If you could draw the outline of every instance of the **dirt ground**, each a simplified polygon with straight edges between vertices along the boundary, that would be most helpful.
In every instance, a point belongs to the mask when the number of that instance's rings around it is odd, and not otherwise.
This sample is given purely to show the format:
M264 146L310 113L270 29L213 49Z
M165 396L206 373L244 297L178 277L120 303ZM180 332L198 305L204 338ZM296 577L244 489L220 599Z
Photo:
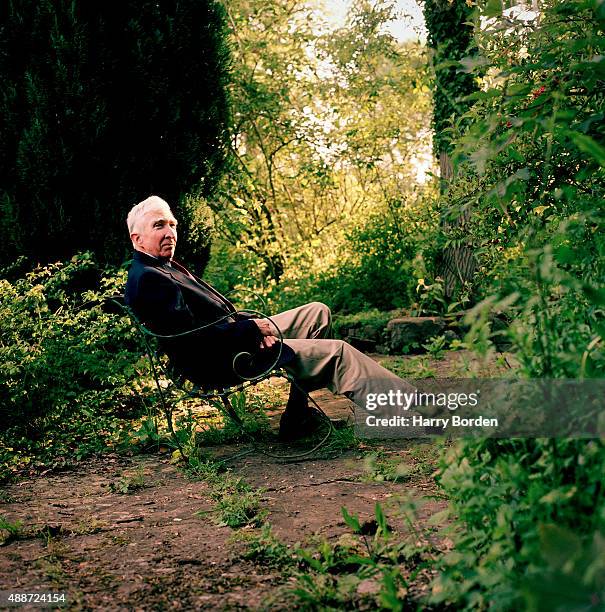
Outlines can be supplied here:
M188 479L181 468L170 463L170 454L131 456L106 455L80 464L71 471L47 474L5 486L0 493L0 515L12 523L19 521L24 525L19 536L0 545L0 590L67 592L69 610L174 610L293 609L279 591L287 577L244 558L245 542L230 527L218 525L211 514L196 515L214 508L207 483ZM407 496L419 501L417 520L422 524L446 506L446 501L433 497L437 491L432 475L435 459L427 442L397 440L345 452L336 458L287 463L254 452L229 462L229 466L252 486L262 488L262 506L268 510L267 520L280 540L292 546L325 540L333 541L349 531L341 516L342 505L365 521L373 518L375 503L380 502L395 529L406 529L397 517L398 500ZM390 460L411 466L411 475L404 484L367 478L367 452L379 451ZM346 418L350 406L324 391L317 393L321 404L331 418ZM143 487L124 494L115 487L121 478L137 473ZM243 448L231 445L216 449L222 455L233 455ZM448 358L439 364L441 376L448 374Z
M5 500L0 509L7 520L37 527L28 538L7 543L0 551L0 590L36 590L67 591L71 609L261 609L264 601L285 581L282 576L242 558L244 542L233 537L234 531L195 513L213 508L205 482L191 481L164 456L119 457L107 456L81 465L78 470L26 481L5 488ZM332 540L349 531L341 517L341 505L365 520L373 518L375 502L382 502L388 517L398 494L409 493L412 486L419 495L434 488L429 476L402 485L389 482L362 482L363 464L358 453L348 452L337 459L283 464L254 453L233 466L251 485L264 487L263 506L269 510L268 518L277 537L287 544L310 542L318 536ZM146 487L131 494L118 494L110 488L121 476L135 472L144 474ZM423 519L444 507L442 502L429 501L418 514ZM274 609L289 609L288 603L277 596ZM403 448L393 451L404 459L408 451Z

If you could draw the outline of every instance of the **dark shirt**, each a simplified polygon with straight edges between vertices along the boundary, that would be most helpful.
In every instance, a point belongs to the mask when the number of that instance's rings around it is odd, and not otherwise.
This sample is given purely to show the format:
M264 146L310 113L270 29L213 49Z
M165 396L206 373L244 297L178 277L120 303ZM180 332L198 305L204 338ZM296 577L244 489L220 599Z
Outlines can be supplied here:
M247 376L262 373L276 358L276 349L259 349L263 334L249 316L238 314L232 303L208 284L193 275L177 261L168 262L135 250L125 290L125 301L141 321L156 334L171 335L196 329L206 325L210 327L180 337L160 340L160 345L170 358L171 365L187 378L203 386L217 388L234 384L242 381L233 371L233 360L238 353L249 353L254 356L253 361L238 359L236 368ZM294 357L293 351L284 344L278 366L285 364Z

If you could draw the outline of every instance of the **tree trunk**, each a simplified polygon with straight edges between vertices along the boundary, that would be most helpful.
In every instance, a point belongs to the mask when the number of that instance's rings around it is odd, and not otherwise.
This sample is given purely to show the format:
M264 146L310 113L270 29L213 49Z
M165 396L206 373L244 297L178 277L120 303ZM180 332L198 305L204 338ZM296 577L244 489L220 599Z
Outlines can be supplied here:
M472 247L465 245L445 247L440 257L438 273L444 278L445 298L450 299L456 294L456 290L472 279L476 266L476 260ZM453 167L450 156L443 150L440 154L440 167L441 189L442 196L446 195L448 186L453 177ZM451 228L465 225L470 220L471 208L467 207L461 215L453 222L449 222L444 217L442 229L446 236Z
M474 91L476 86L472 75L458 71L451 61L456 61L473 52L473 28L470 24L472 8L465 0L425 0L424 12L428 34L428 42L433 52L433 63L435 67L434 110L433 118L434 140L434 150L439 157L440 165L440 182L441 200L446 201L448 188L454 173L450 156L451 146L449 129L453 118L461 115L467 110L467 106L463 101L464 97ZM447 246L440 255L437 262L437 273L443 277L444 281L445 296L450 300L454 297L457 289L472 278L476 265L471 245ZM447 237L451 229L461 227L470 219L470 211L467 207L462 215L452 223L444 217L442 224L443 234Z

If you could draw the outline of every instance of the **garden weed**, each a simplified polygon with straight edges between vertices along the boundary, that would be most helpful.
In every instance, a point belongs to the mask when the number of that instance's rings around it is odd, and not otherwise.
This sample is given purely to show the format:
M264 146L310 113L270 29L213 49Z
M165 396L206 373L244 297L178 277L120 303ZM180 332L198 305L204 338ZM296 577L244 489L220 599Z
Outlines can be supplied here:
M408 536L396 541L381 506L377 503L375 507L375 519L362 523L357 516L350 514L343 506L341 515L353 534L344 534L334 543L324 541L313 549L298 549L296 555L299 561L299 571L294 575L295 583L285 588L286 595L294 598L294 605L302 609L356 609L360 608L398 610L418 607L419 597L411 593L411 587L420 581L426 582L429 570L434 563L432 546L423 542L415 526L415 519L407 518Z
M134 474L122 476L117 482L110 483L109 488L111 492L123 494L129 494L148 486L145 481L145 475L143 467L139 465Z
M4 517L0 515L0 544L4 545L10 542L18 539L22 537L24 533L24 529L22 521L9 522Z
M192 459L189 463L187 470L190 477L202 480L210 486L210 497L215 503L214 511L200 511L195 515L202 516L218 511L217 524L236 528L246 526L258 526L262 524L266 515L266 511L262 509L260 504L263 492L261 489L254 489L240 477L233 476L231 470L225 468L224 464L210 460L204 460Z
M282 574L291 572L296 565L297 561L293 551L290 547L279 541L277 537L273 534L271 525L268 522L262 525L260 533L241 532L241 538L246 542L246 550L242 557L264 567L279 569Z

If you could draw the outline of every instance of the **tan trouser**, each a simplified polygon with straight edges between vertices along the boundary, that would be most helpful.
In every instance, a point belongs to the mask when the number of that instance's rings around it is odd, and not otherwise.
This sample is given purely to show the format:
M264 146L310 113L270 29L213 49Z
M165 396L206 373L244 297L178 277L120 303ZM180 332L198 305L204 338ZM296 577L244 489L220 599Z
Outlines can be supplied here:
M391 390L406 392L414 391L411 385L384 368L369 357L342 340L329 339L331 328L331 313L327 306L318 302L313 302L271 317L283 334L284 342L296 352L295 360L284 368L294 376L298 383L308 391L326 387L335 393L346 395L361 408L365 410L367 393L387 393Z

